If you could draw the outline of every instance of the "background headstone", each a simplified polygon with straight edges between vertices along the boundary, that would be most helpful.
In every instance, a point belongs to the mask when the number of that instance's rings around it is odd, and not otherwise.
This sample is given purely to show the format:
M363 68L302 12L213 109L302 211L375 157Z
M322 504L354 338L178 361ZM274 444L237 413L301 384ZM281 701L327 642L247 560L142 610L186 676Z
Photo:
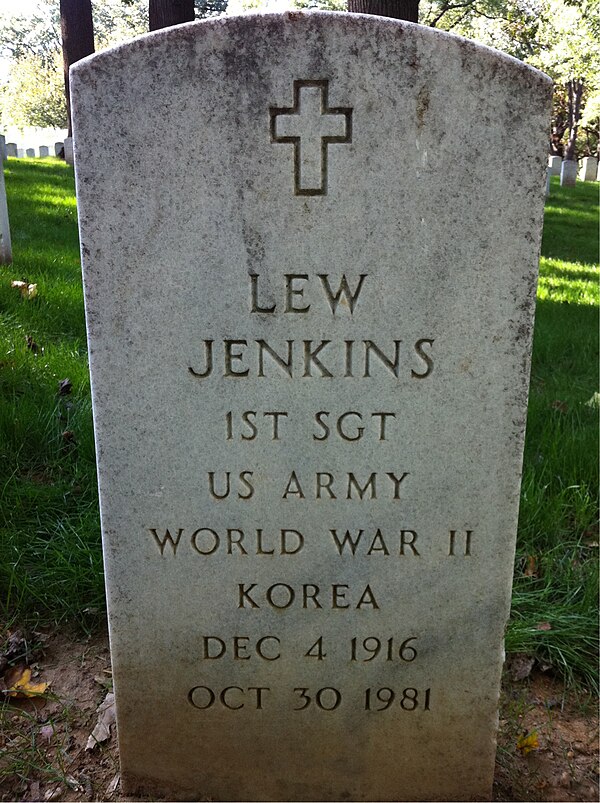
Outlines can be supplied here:
M560 156L549 156L548 161L548 166L550 171L550 175L554 176L555 175L560 176L562 160Z
M25 158L25 149L21 148L18 148L17 151L17 157L20 158Z
M561 164L560 181L561 186L575 186L577 177L578 167L577 161L571 160L563 160Z
M74 164L73 141L73 137L66 137L63 144L64 146L64 157L67 164L72 165Z
M579 178L584 181L597 181L598 161L596 157L584 157L582 160L582 166L579 174Z
M35 149L33 148L27 148L26 151L26 156L29 158L35 158Z
M64 153L64 142L60 141L62 142L56 142L54 145L54 152L57 157Z
M70 70L77 187L123 792L187 799L272 800L483 800L491 795L504 624L509 610L545 177L551 82L517 61L459 38L408 23L342 14L298 13L223 19L169 29L80 61Z
M6 147L7 156L12 157L17 157L17 144L15 143L8 143L7 142Z
M0 263L7 264L12 262L12 253L9 221L4 171L0 166Z
M6 161L8 156L6 143L6 139L4 135L0 135L0 161Z
M39 156L42 157L48 157L49 155L49 148L46 146L40 146L39 149Z

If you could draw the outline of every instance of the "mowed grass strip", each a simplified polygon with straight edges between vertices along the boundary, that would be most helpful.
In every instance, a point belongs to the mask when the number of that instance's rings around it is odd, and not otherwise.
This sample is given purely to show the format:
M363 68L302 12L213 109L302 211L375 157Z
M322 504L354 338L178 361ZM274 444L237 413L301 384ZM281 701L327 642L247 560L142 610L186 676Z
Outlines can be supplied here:
M5 169L14 262L12 266L0 266L0 599L2 619L51 620L71 619L86 628L92 628L98 616L104 615L104 595L90 395L73 171L58 159L9 160ZM37 284L37 295L29 300L11 286L12 279ZM69 378L72 391L60 394L60 382Z
M0 596L3 618L29 622L70 620L90 631L104 614L104 595L88 369L72 169L57 160L10 160L5 170L15 264L0 267ZM512 613L507 634L507 650L529 652L559 669L567 679L575 678L597 689L598 439L598 290L597 185L580 183L574 188L560 188L554 180L546 212L536 326ZM29 301L9 285L14 278L38 284L38 295ZM72 392L61 396L60 381L71 379Z
M598 688L597 664L598 646L597 612L598 576L598 417L600 405L598 366L599 362L598 323L599 292L598 249L598 184L578 182L575 188L561 188L558 179L554 177L546 207L534 341L512 611L506 641L507 650L528 652L559 668L569 680L575 674L594 690Z

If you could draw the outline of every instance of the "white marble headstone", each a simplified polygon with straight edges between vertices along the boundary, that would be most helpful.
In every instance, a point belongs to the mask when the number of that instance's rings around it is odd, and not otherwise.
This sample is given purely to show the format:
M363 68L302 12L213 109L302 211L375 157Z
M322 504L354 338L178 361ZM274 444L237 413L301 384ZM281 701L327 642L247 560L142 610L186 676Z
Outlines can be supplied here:
M48 157L49 155L49 150L48 146L40 146L39 149L39 156L42 157Z
M579 176L582 181L596 181L598 166L598 159L595 157L583 157Z
M560 181L561 186L575 186L578 172L578 162L574 160L563 160L561 164Z
M551 86L548 78L512 59L453 36L395 20L344 14L295 13L220 19L158 32L76 63L71 72L76 171L109 613L124 793L198 800L484 800L491 793L504 628L509 610L544 189Z
M73 137L66 137L63 144L65 162L70 165L74 165L74 163Z
M20 158L25 158L25 149L19 148L17 150L17 157Z
M54 150L55 156L59 156L62 150L63 154L64 152L64 142L60 141L62 142L56 142L54 145Z
M8 143L7 142L6 147L7 156L12 157L17 157L17 144L15 143Z
M548 156L548 166L550 175L555 176L553 175L560 176L562 160L560 156Z

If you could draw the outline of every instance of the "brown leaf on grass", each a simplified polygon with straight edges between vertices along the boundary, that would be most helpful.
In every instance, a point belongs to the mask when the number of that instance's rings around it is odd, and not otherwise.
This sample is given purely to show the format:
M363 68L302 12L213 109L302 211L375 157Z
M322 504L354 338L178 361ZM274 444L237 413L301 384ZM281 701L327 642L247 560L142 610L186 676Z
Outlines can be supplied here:
M93 750L99 744L109 739L111 735L111 727L115 721L114 694L109 692L104 700L97 708L98 718L97 722L87 742L85 751Z
M60 396L62 396L70 394L72 390L72 381L68 378L59 381L59 390L58 392Z
M535 659L525 653L514 653L509 656L507 660L507 668L512 680L516 682L523 680L529 676L535 662Z
M22 663L29 665L43 654L43 642L46 638L43 634L37 633L30 635L26 635L24 631L18 629L13 631L9 631L0 642L0 675L2 675L5 669L9 664Z
M541 631L548 631L552 630L552 625L548 622L541 622L537 624L535 629Z
M38 344L34 341L32 336L28 335L26 337L26 345L27 349L31 350L34 354L37 354L39 350Z
M66 430L61 433L62 442L62 448L64 451L68 451L73 448L77 445L75 436L74 432L70 430Z
M551 405L551 408L556 410L562 413L568 413L569 408L567 403L559 400L554 400Z
M517 742L517 748L524 756L535 750L539 749L539 741L537 731L534 730L529 733L523 733L519 738Z
M23 298L32 299L37 295L37 284L31 284L26 280L12 280L11 283L11 287L19 290Z
M6 696L20 698L34 697L44 693L49 685L45 682L35 683L31 682L32 669L24 664L18 664L11 667L5 672L4 681L6 688L3 690Z
M537 557L530 555L527 558L527 562L526 567L524 571L524 576L528 577L539 578L538 566L538 562Z

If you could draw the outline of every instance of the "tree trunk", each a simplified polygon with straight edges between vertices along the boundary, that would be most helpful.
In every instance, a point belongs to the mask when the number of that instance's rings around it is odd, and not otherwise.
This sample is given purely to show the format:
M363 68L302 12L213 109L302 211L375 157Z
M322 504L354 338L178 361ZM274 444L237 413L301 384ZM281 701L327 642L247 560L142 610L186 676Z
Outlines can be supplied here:
M413 22L418 22L418 12L419 0L348 0L348 11L354 13L359 13L372 14L400 19Z
M564 157L566 161L575 161L575 156L576 141L581 115L581 104L584 86L584 81L581 79L576 79L568 82L568 120L569 136Z
M195 17L194 0L149 0L149 27L151 31L187 22L194 21Z
M94 39L91 0L60 0L61 29L66 99L68 122L68 136L72 135L69 82L69 68L72 64L85 57L94 53Z

